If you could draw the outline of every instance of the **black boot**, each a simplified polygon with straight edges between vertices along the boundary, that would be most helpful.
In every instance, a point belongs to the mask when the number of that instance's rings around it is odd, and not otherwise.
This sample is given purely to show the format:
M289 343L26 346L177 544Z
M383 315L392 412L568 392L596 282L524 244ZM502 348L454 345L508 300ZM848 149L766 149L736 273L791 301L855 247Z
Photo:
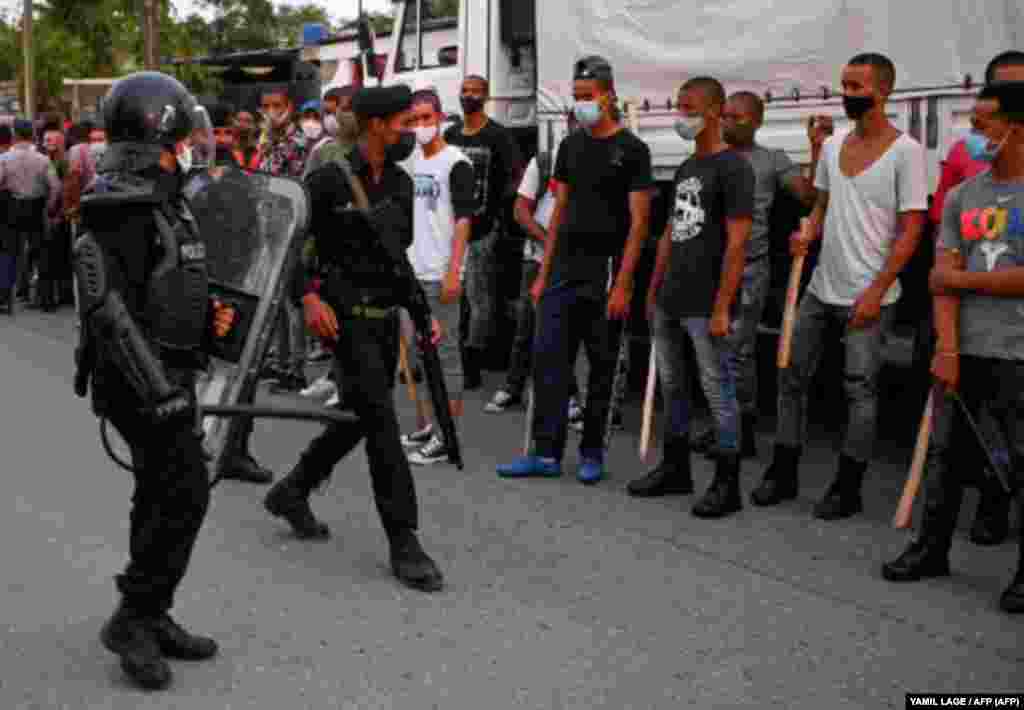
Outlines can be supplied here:
M150 625L151 620L121 604L101 631L100 638L103 645L110 651L120 657L122 670L140 687L149 690L163 690L171 684L172 676L170 667L162 655L157 637Z
M758 458L757 443L757 416L756 412L748 412L742 414L741 425L741 458Z
M899 557L882 565L882 575L886 580L898 582L920 580L926 578L948 576L950 572L949 553L963 495L963 487L948 471L943 455L929 451L926 467L926 485L920 532L918 536Z
M696 503L692 510L693 515L700 518L720 518L741 510L742 504L739 486L740 458L738 454L720 455L717 461L715 475L712 483L702 499Z
M636 497L656 497L668 495L690 495L694 489L691 470L689 442L687 437L674 437L665 440L662 461L658 466L646 475L627 484L627 494Z
M264 507L272 515L283 518L290 524L296 536L301 539L327 539L330 535L329 527L316 519L309 504L309 497L313 489L325 480L329 474L325 474L310 467L304 455L290 473L270 489L264 499Z
M1012 496L1005 491L992 472L986 472L986 478L980 487L980 497L974 521L970 534L971 543L982 546L994 546L1002 544L1009 535L1009 513Z
M206 660L215 656L219 648L213 639L192 634L183 628L169 614L165 614L156 619L150 620L149 626L156 639L162 655L168 658L183 660Z
M483 384L481 366L482 368L482 353L474 348L464 344L461 350L462 354L462 358L464 382L464 390L469 391L477 390L481 388Z
M773 506L787 500L793 500L797 498L799 490L799 464L802 454L802 447L789 446L777 443L774 447L772 462L764 472L762 482L751 494L751 502L758 506Z
M388 533L390 544L390 559L393 572L396 578L408 587L420 591L433 592L443 588L443 576L436 564L424 551L413 530L404 529Z
M857 461L845 455L840 455L836 477L823 498L814 508L814 516L819 519L831 521L848 518L862 512L863 508L861 489L868 463Z
M1024 488L1018 487L1016 496L1018 503L1017 507L1019 531L1018 566L1016 575L1012 583L1003 593L1000 600L1000 607L1005 612L1013 614L1024 613Z

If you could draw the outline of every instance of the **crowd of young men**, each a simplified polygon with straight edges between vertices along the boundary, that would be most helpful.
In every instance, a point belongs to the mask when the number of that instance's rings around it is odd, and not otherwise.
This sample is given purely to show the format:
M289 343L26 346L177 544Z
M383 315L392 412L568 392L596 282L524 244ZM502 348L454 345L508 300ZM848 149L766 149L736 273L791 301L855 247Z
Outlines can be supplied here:
M443 462L452 444L424 416L418 431L401 438L392 389L402 349L401 308L432 330L415 334L439 347L453 418L464 415L463 389L473 389L495 322L495 244L501 233L502 206L518 185L517 219L526 231L524 305L510 380L487 407L502 412L521 400L528 361L535 390L530 452L496 471L503 479L562 475L579 347L586 348L589 370L576 477L591 485L604 477L619 348L635 294L637 267L649 233L653 177L650 149L620 121L612 66L592 55L573 66L574 129L559 145L549 181L535 159L523 179L519 154L508 132L483 112L490 91L484 78L468 77L461 88L465 123L441 135L444 112L436 93L399 87L336 92L297 108L286 89L270 89L261 97L265 126L257 140L250 114L208 106L219 148L215 162L304 180L312 201L311 254L297 272L281 318L275 376L291 389L308 389L304 371L308 336L332 343L331 376L323 381L359 416L356 422L329 425L302 453L293 470L269 490L263 505L305 539L325 539L330 531L312 512L308 497L365 438L373 487L396 578L416 590L440 590L444 577L417 540L418 508L410 465ZM741 511L740 473L743 457L756 457L756 335L768 289L768 216L778 187L813 207L806 227L789 238L792 256L803 256L821 240L820 258L797 310L790 367L780 370L778 419L772 461L750 498L759 507L797 498L798 470L806 435L808 389L829 337L844 345L843 382L848 401L845 435L833 481L813 512L821 520L839 520L863 512L862 487L875 442L883 337L900 292L899 276L922 240L928 204L924 149L890 122L885 107L895 85L896 67L882 54L859 54L842 69L843 105L854 128L839 136L822 117L809 128L812 160L807 178L784 155L756 143L765 108L755 94L728 94L714 77L691 77L678 91L675 131L696 149L676 170L672 204L645 297L666 415L662 460L654 470L626 486L631 496L692 494L691 456L692 380L699 382L714 421L714 478L691 512L712 519ZM936 261L930 277L937 343L933 364L935 425L927 456L927 485L920 534L900 557L882 566L884 578L904 582L945 575L964 484L979 478L989 543L1004 537L1011 497L1024 515L1024 364L1024 53L1008 52L992 61L972 115L973 130L961 147L972 162L960 178L944 178ZM104 632L105 643L127 662L143 658L135 673L155 687L170 682L156 640L174 637L205 658L217 647L174 626L139 625L135 609L125 606ZM45 136L50 161L21 147L0 160L0 185L25 201L59 190L52 161L63 160L63 141ZM158 167L173 177L189 171L189 143L159 136ZM274 478L248 454L251 424L225 476L262 483ZM1019 568L1000 601L1007 613L1024 612L1024 530ZM411 284L394 284L396 255L387 251L385 233L405 250ZM998 441L978 444L977 420L998 431ZM979 445L995 449L991 467L979 461ZM173 101L191 105L192 99L172 82ZM20 144L30 140L30 127L15 125ZM695 352L696 373L687 372L687 348ZM133 641L136 632L152 635L144 648ZM423 298L400 298L409 287Z

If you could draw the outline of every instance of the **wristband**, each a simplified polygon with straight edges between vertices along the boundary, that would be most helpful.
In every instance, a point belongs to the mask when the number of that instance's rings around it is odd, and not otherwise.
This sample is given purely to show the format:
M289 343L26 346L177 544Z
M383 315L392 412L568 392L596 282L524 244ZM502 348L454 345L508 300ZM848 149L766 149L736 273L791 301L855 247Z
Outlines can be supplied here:
M961 354L957 351L939 351L935 354L950 357L957 357Z

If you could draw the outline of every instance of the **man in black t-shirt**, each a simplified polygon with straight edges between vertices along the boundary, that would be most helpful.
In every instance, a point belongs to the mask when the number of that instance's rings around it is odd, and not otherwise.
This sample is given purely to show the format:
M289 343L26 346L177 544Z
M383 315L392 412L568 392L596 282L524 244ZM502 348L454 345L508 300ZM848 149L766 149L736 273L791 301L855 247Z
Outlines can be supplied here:
M461 149L474 165L477 208L473 219L471 239L465 265L465 303L469 307L468 331L463 348L464 377L467 391L481 387L481 359L493 332L498 310L496 246L500 234L502 210L506 203L512 200L521 178L523 166L521 154L514 140L505 127L488 117L483 109L489 97L489 84L485 78L471 74L462 83L460 100L465 118L462 127L451 127L444 135L445 142Z
M538 305L533 372L535 397L534 454L497 468L502 477L560 476L568 423L566 412L572 378L570 356L584 343L590 365L587 402L577 478L584 483L595 483L603 477L605 428L619 343L631 303L635 268L648 234L652 174L650 149L617 122L612 69L601 57L588 57L576 63L574 78L574 113L583 130L570 134L560 145L555 168L556 204L549 225L542 266L530 294ZM620 265L609 295L609 261Z
M700 77L686 81L679 93L676 130L683 139L696 141L696 152L680 166L675 179L675 206L658 246L657 259L648 294L648 317L652 320L655 346L668 417L662 463L646 476L630 483L627 491L636 497L692 493L693 483L690 468L689 427L690 394L685 366L685 340L688 336L694 346L702 385L717 423L718 446L715 478L703 498L693 507L693 515L707 518L724 516L742 509L739 491L740 456L739 443L740 418L736 384L734 317L745 264L746 245L752 229L755 179L751 165L723 141L720 118L726 101L723 86L714 78Z

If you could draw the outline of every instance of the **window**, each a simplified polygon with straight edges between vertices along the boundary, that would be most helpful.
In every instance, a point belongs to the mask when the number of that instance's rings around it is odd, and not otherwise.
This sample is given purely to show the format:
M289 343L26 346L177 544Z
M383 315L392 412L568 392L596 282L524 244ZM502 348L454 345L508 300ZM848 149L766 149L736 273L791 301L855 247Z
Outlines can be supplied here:
M397 66L397 71L402 72L443 67L452 65L452 53L449 46L457 40L457 28L460 0L409 0L405 3Z

